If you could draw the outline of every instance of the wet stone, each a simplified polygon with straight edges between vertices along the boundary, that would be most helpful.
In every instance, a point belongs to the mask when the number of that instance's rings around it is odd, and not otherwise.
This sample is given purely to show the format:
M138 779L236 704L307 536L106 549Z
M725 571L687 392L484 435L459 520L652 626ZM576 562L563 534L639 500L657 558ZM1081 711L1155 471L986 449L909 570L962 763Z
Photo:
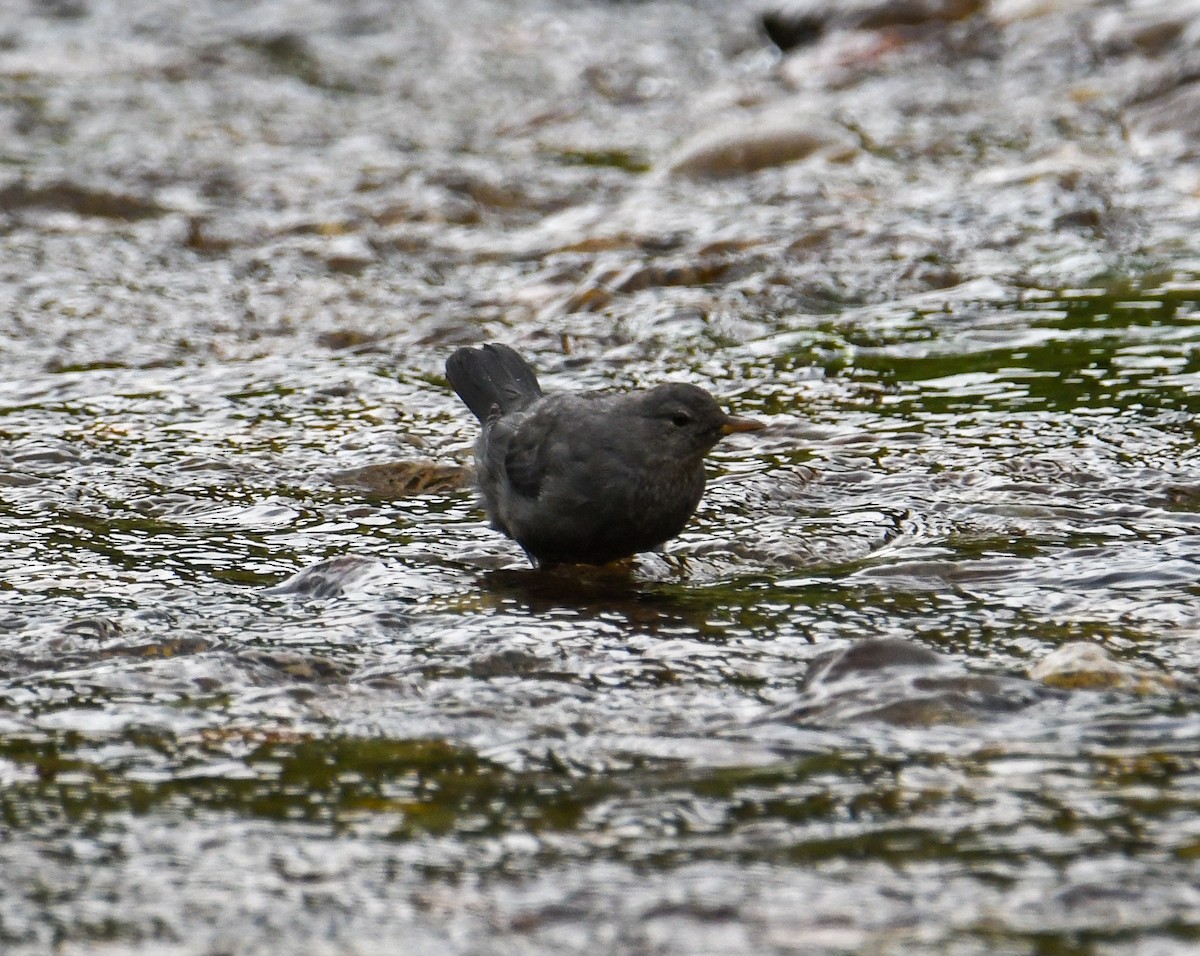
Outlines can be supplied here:
M335 272L351 274L358 274L377 260L376 253L362 236L344 235L331 238L322 251L322 256L328 267Z
M327 658L304 654L276 651L252 650L239 654L239 661L272 670L285 677L304 682L318 683L344 679L353 669L349 666Z
M548 675L555 673L551 662L531 653L518 649L508 649L497 652L486 652L473 656L465 665L465 669L471 676L483 679L520 675L544 679ZM563 679L570 678L569 674L561 671L556 675Z
M403 460L369 465L335 472L330 475L330 482L341 487L353 488L375 499L391 499L419 495L440 493L465 487L470 483L470 469L463 466L429 461Z
M1103 11L1096 18L1092 30L1096 44L1110 54L1126 54L1134 51L1149 56L1159 56L1180 40L1200 14L1200 5L1193 0L1172 0L1165 2L1156 2L1131 8Z
M105 648L101 655L105 658L133 658L137 659L172 658L187 655L200 654L211 649L212 645L209 641L197 638L183 637L169 640L112 646Z
M318 335L317 340L318 344L332 350L341 350L357 348L371 345L378 341L379 336L371 333L352 329L342 329L334 331L323 332ZM326 391L326 394L338 394Z
M265 593L279 595L291 595L314 598L328 598L341 596L358 587L376 575L383 565L377 560L350 555L329 559L298 572L279 584L267 589Z
M844 160L854 153L857 146L852 136L843 128L816 118L789 117L779 111L769 116L751 116L739 117L700 133L682 144L668 163L668 170L675 175L694 178L717 178L742 175L799 161L818 154L834 160Z
M985 10L986 0L851 0L847 3L836 0L788 0L761 14L761 24L768 38L784 52L815 42L832 29L854 29L873 30L952 22L967 18Z
M202 253L215 254L225 253L237 246L246 244L248 237L226 222L210 217L192 216L188 218L185 244L191 250Z
M0 212L12 214L27 210L65 211L85 216L131 221L162 216L167 211L149 198L88 187L68 181L61 181L35 186L23 180L0 187Z
M120 622L109 618L94 617L74 620L64 626L64 632L78 636L87 637L99 640L108 640L121 634L124 629Z
M38 484L42 479L36 476L17 472L8 472L0 471L0 486L15 487L26 487Z
M778 716L788 720L819 724L852 721L877 721L894 726L928 726L943 723L959 724L981 721L995 715L1014 713L1054 694L1035 682L1017 678L971 674L958 661L912 642L894 638L866 638L824 655L812 663L797 702L785 707Z
M1133 145L1140 154L1160 153L1164 151L1179 158L1194 157L1200 147L1200 82L1188 82L1151 98L1135 103L1126 110L1125 119Z
M1030 670L1030 677L1049 686L1071 690L1110 690L1138 694L1154 694L1175 693L1185 689L1194 691L1199 687L1194 680L1185 680L1140 664L1119 660L1101 646L1087 642L1072 642L1051 652Z

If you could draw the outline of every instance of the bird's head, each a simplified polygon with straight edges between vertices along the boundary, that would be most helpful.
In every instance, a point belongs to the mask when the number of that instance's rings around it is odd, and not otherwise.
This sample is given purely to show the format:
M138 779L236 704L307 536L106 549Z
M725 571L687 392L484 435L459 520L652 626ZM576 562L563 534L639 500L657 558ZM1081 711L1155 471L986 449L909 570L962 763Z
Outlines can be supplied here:
M637 414L650 438L665 457L680 460L702 457L727 434L757 430L764 427L763 422L730 416L722 409L712 395L700 387L683 382L658 386L638 395Z

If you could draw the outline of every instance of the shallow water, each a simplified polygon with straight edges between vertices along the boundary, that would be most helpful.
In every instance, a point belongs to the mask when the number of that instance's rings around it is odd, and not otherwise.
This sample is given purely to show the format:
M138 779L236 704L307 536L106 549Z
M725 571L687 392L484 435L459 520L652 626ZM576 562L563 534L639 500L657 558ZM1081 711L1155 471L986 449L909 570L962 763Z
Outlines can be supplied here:
M0 939L6 952L219 953L1188 953L1200 939L1200 767L1197 408L1200 403L1200 193L1189 114L1155 112L1194 53L1170 6L996 3L982 16L863 30L837 18L818 42L780 56L757 31L754 5L525 3L465 4L453 22L435 5L57 3L0 14L0 247ZM511 342L536 362L547 390L697 381L770 427L721 443L702 508L680 539L623 567L532 572L517 547L487 528L466 479L473 424L440 375L452 347L492 338ZM711 146L713 129L743 145L764 127L793 155L748 171ZM1075 667L1080 643L1104 652Z

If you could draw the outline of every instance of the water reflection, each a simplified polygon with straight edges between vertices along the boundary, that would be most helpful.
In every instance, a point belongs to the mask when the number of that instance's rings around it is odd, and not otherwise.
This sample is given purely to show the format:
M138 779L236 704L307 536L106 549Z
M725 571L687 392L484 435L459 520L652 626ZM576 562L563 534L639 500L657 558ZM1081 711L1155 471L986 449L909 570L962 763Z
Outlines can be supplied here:
M1110 10L1082 27L1077 4L933 4L921 11L814 4L808 41L777 57L744 4L547 6L540 0L445 7L419 0L402 11L269 2L216 15L210 4L43 5L0 13L8 182L0 190L0 822L0 948L16 953L78 950L302 952L395 949L417 952L958 952L1193 947L1197 803L1196 424L1200 346L1194 127L1178 69L1194 39L1170 3ZM772 429L717 451L703 507L668 551L609 568L533 572L517 548L487 527L462 476L473 435L440 375L452 347L501 339L536 357L548 390L695 381Z

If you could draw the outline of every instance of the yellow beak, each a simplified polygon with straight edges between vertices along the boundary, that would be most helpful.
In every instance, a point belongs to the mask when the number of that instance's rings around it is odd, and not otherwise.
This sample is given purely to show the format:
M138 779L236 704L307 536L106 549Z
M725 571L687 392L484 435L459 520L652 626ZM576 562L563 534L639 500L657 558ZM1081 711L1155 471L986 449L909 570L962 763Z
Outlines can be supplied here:
M722 426L722 433L727 435L730 434L755 431L760 430L766 427L765 423L753 419L728 416Z

